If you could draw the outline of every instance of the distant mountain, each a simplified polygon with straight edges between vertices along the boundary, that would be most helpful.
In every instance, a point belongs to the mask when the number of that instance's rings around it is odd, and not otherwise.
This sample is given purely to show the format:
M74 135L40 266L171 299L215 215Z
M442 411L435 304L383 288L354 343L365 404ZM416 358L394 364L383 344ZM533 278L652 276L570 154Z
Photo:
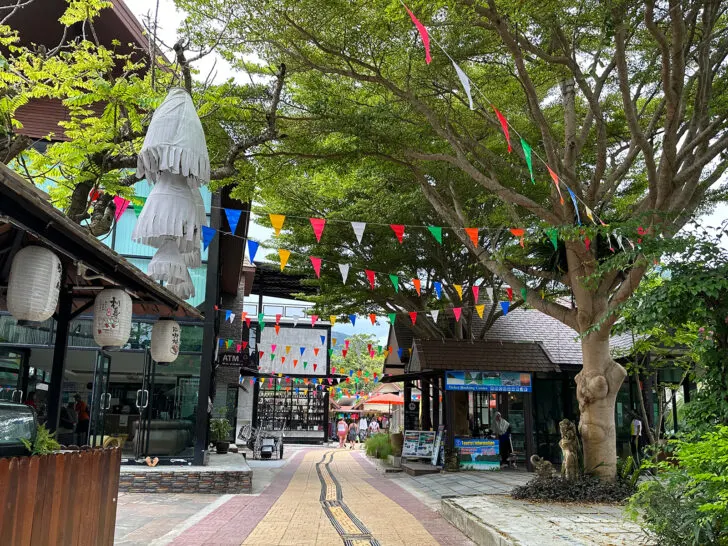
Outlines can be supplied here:
M340 331L333 330L331 334L332 342L332 348L336 349L340 349L344 348L345 344L345 340L351 337L351 336ZM334 338L336 340L336 344L334 346L333 342Z

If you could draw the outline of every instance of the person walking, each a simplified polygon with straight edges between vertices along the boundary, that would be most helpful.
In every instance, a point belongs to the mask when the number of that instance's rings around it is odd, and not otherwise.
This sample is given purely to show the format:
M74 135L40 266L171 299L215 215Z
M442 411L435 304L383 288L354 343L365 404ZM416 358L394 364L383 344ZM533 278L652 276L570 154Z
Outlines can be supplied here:
M494 424L494 433L498 436L501 459L501 465L509 465L509 457L512 451L511 439L510 436L511 432L510 423L502 417L501 413L497 412L495 415Z
M358 425L354 420L349 424L348 431L348 439L350 443L350 449L354 448L355 444L358 440Z
M377 419L372 419L369 425L369 433L372 437L380 432L380 427L378 422Z
M346 422L342 416L337 423L337 434L339 441L339 448L343 448L346 440L348 430L348 426Z
M368 421L364 414L362 414L358 424L359 438L362 442L366 440L366 436L368 431Z
M635 462L637 465L641 465L640 446L640 440L642 433L643 425L641 420L637 414L633 413L634 417L630 425L631 436L630 440L632 454Z

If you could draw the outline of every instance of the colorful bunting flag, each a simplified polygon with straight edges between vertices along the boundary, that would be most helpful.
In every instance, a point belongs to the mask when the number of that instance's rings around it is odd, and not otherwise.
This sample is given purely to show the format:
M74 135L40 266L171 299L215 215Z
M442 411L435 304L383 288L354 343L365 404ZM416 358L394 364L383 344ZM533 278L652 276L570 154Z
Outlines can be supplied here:
M412 21L416 27L424 44L425 52L426 64L430 65L432 58L431 60L430 45L430 41L427 29L416 17L409 8L405 6L405 10L406 9Z
M216 230L207 226L202 226L202 232L203 250L207 250L207 249L211 242L214 237Z
M389 276L390 280L392 283L396 293L398 293L399 289L399 278L398 276L394 274L390 274Z
M326 340L326 336L325 335L321 335L320 338L322 346L324 343L325 345Z
M420 295L421 297L421 280L418 278L416 278L412 280L414 287L419 297Z
M461 318L462 308L460 307L454 307L453 310L454 315L457 323L458 322L459 322Z
M282 228L285 219L285 215L275 214L269 214L269 218L274 231L275 236L278 237Z
M590 239L588 236L585 236L584 239L585 246L587 251L590 251L591 240Z
M226 310L225 313L225 317L226 322L230 321L230 316L231 318L232 312L230 310Z
M458 294L461 301L462 301L463 297L463 289L462 285L457 284L453 284L454 289L455 289Z
M402 244L403 240L403 237L405 229L405 225L395 224L390 224L391 229L393 230L400 244Z
M282 314L276 314L275 316L275 320L276 324L279 324L282 317Z
M532 162L532 149L528 143L521 137L521 144L523 151L525 160L529 171L532 184L535 184L535 180Z
M437 324L437 322L439 314L439 310L432 310L430 313L431 316L434 323Z
M461 83L468 98L469 104L470 109L473 110L474 108L472 96L471 91L471 85L470 81L468 77L460 67L453 60L452 62L457 75Z
M527 297L527 290L525 287L520 289L520 293L523 300L526 301Z
M596 223L594 220L593 213L593 211L587 206L585 206L585 210L588 218L593 222ZM603 223L602 221L602 225L604 225Z
M319 352L319 348L316 347L312 350L314 351L314 355L317 356L318 356Z
M300 354L302 357L305 351L305 347L300 347Z
M285 351L287 355L290 352L291 346L285 346Z
M336 315L330 315L329 319L332 326L336 323ZM334 342L335 344L335 341Z
M478 315L481 319L483 319L485 306L484 304L478 304L480 305L475 305L475 308Z
M132 202L132 206L136 217L138 218L146 202L147 198L143 197L135 196L135 200Z
M437 241L438 243L442 244L442 227L436 226L428 226L428 229L433 236Z
M243 320L245 320L245 323L248 329L250 329L251 325L251 318L247 317Z
M230 228L230 232L235 235L236 229L239 222L242 211L243 210L235 209L224 208L225 214Z
M473 285L472 290L474 298L474 302L476 302L477 303L479 299L479 286L477 285Z
M276 335L279 335L280 329L281 328L279 324L275 324L274 328L276 332Z
M567 186L567 189L569 193L576 213L577 218L577 222L581 227L582 223L580 217L579 209L576 196L572 189Z
M252 263L257 252L259 247L259 243L255 241L248 239L247 243L249 258L250 262Z
M309 256L311 257L309 257L315 272L317 278L320 278L321 270L321 265L322 259L317 257Z
M319 317L318 315L311 315L311 323L312 327L316 325L314 324L318 321Z
M317 242L320 242L321 237L323 232L326 221L326 219L320 218L310 218L310 222L312 226Z
M370 320L373 326L374 325L376 324L376 316L374 313L370 313L369 316Z
M519 238L519 243L522 247L523 249L524 245L524 240L525 230L521 228L512 228L509 230L514 236Z
M391 326L395 324L396 317L396 313L389 313L388 316L388 318Z
M495 106L496 105L491 104L491 108L492 107L500 123L503 132L507 142L507 149L510 154L512 150L512 148L510 140L508 124L506 119L503 115Z
M350 321L353 327L354 325L355 327L356 319L356 315L354 314L349 314L348 316Z
M283 271L289 259L291 253L289 250L283 249L279 249L280 265L280 270Z
M555 250L558 250L558 229L554 227L552 227L545 230Z
M500 303L503 313L503 315L507 315L508 312L510 307L510 302L506 301L505 301L500 302Z
M365 270L365 272L366 276L369 281L372 291L375 287L375 272L371 270Z
M112 199L115 205L115 220L118 222L121 217L128 207L130 203L130 201L124 198L116 196Z
M414 312L409 312L409 315L412 322L412 325L415 325L417 317L417 312L412 311Z
M559 178L557 174L547 165L547 168L550 175L555 185L559 195L561 205L564 205L565 202L560 188Z
M343 285L344 284L346 284L347 279L350 267L350 265L348 264L338 264L342 278Z
M477 248L478 246L479 237L478 232L478 228L464 228L464 230L469 237L473 245Z
M509 302L513 300L513 289L510 287L506 287L508 288L505 288L508 298Z
M361 244L364 231L366 226L366 222L351 222L352 227L356 238L359 244Z
M277 347L277 345L276 344L272 344L271 347L271 351L274 352L276 351Z
M442 286L441 282L435 281L434 280L433 285L433 286L435 290L437 299L441 299L442 290Z

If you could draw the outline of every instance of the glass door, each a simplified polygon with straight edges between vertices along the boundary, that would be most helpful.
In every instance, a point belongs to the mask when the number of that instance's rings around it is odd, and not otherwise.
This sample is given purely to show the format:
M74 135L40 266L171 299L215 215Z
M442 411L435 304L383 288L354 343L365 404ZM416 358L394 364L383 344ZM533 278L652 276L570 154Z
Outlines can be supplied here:
M92 447L100 447L104 445L104 437L107 411L111 409L111 394L109 391L109 378L111 366L111 358L109 354L103 351L97 351L96 362L93 379L91 400L88 444Z
M27 352L4 348L0 348L0 401L8 401L22 403L26 401L27 394L28 368L26 364Z
M154 362L151 358L151 354L149 350L145 351L141 388L136 391L136 397L135 402L136 408L139 413L139 419L134 440L135 458L142 459L146 457L149 451L150 435L150 425L152 413L150 406L150 391L153 391L154 375Z

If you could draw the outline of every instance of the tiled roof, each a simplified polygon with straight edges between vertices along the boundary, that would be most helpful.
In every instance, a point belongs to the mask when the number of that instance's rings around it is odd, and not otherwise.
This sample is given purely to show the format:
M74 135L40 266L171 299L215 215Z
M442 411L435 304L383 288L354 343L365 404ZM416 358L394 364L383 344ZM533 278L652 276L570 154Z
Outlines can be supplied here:
M407 367L407 372L416 372L426 370L482 370L528 372L543 372L560 371L559 367L551 361L540 343L532 342L473 341L465 340L427 340L415 339L412 357Z

